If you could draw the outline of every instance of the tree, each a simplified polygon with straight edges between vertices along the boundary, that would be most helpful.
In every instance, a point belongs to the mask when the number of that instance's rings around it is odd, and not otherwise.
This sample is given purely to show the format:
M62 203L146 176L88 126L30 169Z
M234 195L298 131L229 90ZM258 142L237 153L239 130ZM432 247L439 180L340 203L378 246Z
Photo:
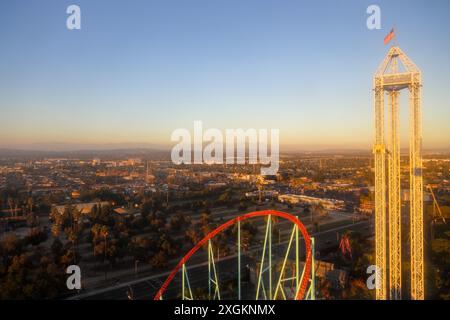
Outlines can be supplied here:
M332 299L332 294L331 283L327 280L323 280L320 285L319 289L320 297L323 299L328 300Z
M247 206L245 202L240 202L240 205L239 203L238 209L239 211L243 211L247 210Z
M440 299L450 299L450 280L448 276L450 273L450 240L443 238L433 239L431 247L432 251L432 259L434 267L435 278L436 296ZM444 234L448 237L448 231Z
M29 212L26 217L28 226L32 228L37 226L39 221L35 214L33 212Z
M169 221L170 228L174 231L178 231L186 227L187 223L187 220L183 214L179 213L170 218L170 223Z
M14 257L7 269L6 275L0 281L0 299L41 299L44 297L49 299L56 298L66 291L65 282L65 276L64 269L59 267L49 258L38 252L33 253L25 253Z
M7 201L10 209L10 212L12 216L16 216L16 214L18 207L18 199L16 197L10 196L9 196Z
M67 249L61 256L60 261L59 261L61 265L66 266L74 264L74 261L78 261L79 260L77 256L75 251L71 249Z
M141 206L141 215L143 218L147 218L153 211L154 207L154 204L152 200L146 200Z
M171 237L165 234L163 234L160 238L159 242L159 246L157 247L161 248L159 249L165 252L167 256L172 256L176 253L179 246L177 246Z
M109 236L110 232L108 227L104 225L99 224L95 224L92 228L91 231L93 235L92 243L94 251L94 256L104 255L103 256L103 260L105 260L106 256L107 237Z
M150 262L151 262L151 265L155 268L162 268L167 266L168 262L168 258L166 253L162 250L160 251L154 255Z
M314 203L312 206L313 211L315 215L320 217L322 216L326 216L328 215L328 211L325 208L322 203L318 202L320 203Z
M25 238L25 242L28 244L37 245L47 240L47 234L44 232L39 228L33 228L29 230L29 233L27 237Z
M149 221L150 225L154 231L164 227L166 223L166 216L160 211L155 212L157 213L152 213L149 217Z
M106 256L110 264L110 265L114 265L119 257L120 253L120 249L118 247L118 243L117 239L112 239L109 244L107 248Z
M203 227L210 225L212 221L210 214L203 212L200 216L200 225Z
M28 197L27 201L27 205L28 213L31 214L33 213L33 210L34 202L32 197Z
M12 233L6 233L8 234L4 235L0 242L0 246L2 253L3 257L6 258L9 256L13 256L18 255L21 253L22 249L22 243L20 239L18 238L16 234Z
M258 228L252 224L253 223L247 221L243 221L241 224L241 248L243 251L247 251L250 247L258 231ZM234 240L235 239L237 238L238 227L236 224L233 228L232 236Z
M191 226L186 230L185 234L186 240L190 241L194 245L201 240L199 233L200 233L197 227L198 226Z
M234 204L232 200L232 193L231 189L227 189L224 193L220 195L218 200L219 202L220 203L227 206L227 207L231 208Z
M140 236L139 236L132 239L128 246L130 252L135 261L137 260L142 261L144 261L148 259L150 253L151 241L148 237Z
M347 288L343 293L343 299L362 300L369 300L374 298L363 279L352 279L349 284Z
M51 246L51 251L54 257L54 261L59 261L60 258L63 253L63 245L59 238L55 238Z

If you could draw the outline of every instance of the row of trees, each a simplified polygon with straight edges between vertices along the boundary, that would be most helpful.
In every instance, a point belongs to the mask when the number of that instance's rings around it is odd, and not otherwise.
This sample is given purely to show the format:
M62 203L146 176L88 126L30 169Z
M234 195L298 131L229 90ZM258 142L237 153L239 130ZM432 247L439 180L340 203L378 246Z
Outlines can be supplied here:
M80 258L77 248L77 244L86 241L91 244L92 255L105 271L105 278L108 269L115 266L119 262L123 261L127 257L131 257L135 262L146 263L156 268L161 268L166 266L170 258L174 256L182 243L174 240L170 235L173 231L182 231L190 222L182 213L172 214L168 220L166 214L157 210L158 206L151 202L145 202L142 206L142 214L137 216L122 216L113 212L112 208L108 205L95 205L90 213L82 215L74 206L67 206L61 213L54 209L50 217L53 222L52 231L55 236L65 236L72 253L73 259L79 262Z
M71 262L72 257L68 254L69 248L64 247L57 237L52 244L50 255L41 244L47 240L47 234L43 231L36 228L32 228L27 236L21 239L12 233L5 234L0 241L0 254L1 258L0 263L0 299L49 299L58 297L66 292L65 281L65 269Z

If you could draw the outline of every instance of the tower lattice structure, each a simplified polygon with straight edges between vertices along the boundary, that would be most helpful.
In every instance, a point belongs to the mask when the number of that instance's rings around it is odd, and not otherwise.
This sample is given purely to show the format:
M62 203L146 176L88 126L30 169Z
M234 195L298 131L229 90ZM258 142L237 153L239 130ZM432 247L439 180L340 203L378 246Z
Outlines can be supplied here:
M401 227L402 223L401 206L400 154L399 105L400 91L405 90L409 91L409 129L410 219L411 298L419 300L424 299L423 206L422 150L421 103L420 93L421 87L421 72L417 67L398 46L393 46L379 67L374 77L375 123L375 138L373 151L375 164L375 238L376 264L378 268L378 287L376 291L376 299L401 299L402 279L401 264L402 260ZM385 97L387 101L387 112L388 116L387 131L387 145L385 141Z

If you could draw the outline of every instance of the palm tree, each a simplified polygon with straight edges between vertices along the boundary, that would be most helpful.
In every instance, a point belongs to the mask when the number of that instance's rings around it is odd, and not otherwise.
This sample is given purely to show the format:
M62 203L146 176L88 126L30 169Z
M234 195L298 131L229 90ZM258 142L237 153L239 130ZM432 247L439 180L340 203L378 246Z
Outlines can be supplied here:
M7 201L10 209L11 215L16 216L16 212L18 207L17 199L14 198L10 196L11 197L8 197Z
M327 215L328 211L325 208L322 203L318 202L313 204L313 210L316 215L323 216Z
M32 197L28 197L27 202L28 212L31 213L33 212L33 206L34 204L33 199Z

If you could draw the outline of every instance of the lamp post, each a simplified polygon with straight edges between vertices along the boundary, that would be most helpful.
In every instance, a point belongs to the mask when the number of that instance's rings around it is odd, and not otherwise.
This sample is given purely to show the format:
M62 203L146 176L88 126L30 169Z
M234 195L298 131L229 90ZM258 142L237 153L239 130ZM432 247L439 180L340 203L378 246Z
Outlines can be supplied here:
M140 261L139 260L135 260L135 277L137 277L137 268L138 264Z
M103 233L104 239L104 259L106 263L107 253L107 239L108 233L105 229ZM105 266L105 280L107 280L107 266Z

